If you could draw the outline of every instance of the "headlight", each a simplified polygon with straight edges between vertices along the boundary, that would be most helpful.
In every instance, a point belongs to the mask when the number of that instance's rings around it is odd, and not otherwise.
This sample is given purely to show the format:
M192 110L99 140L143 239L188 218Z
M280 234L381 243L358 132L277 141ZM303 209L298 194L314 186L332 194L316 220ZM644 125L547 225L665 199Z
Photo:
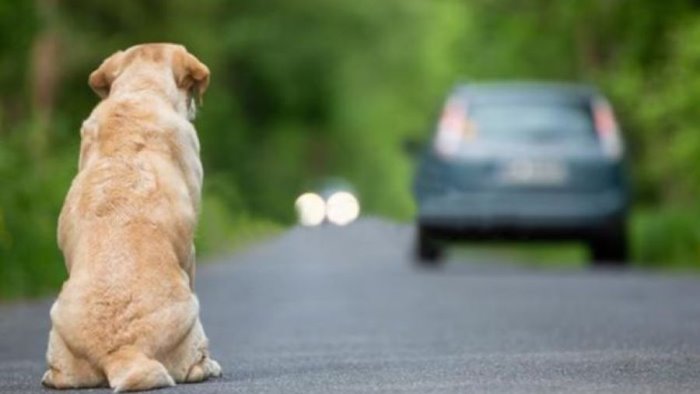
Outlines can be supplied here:
M298 215L299 223L305 226L316 226L322 223L326 215L326 204L320 196L314 193L305 193L299 196L295 202L295 207Z
M328 198L326 206L326 217L331 223L342 226L350 223L359 217L360 207L357 198L348 192L341 191L333 194Z

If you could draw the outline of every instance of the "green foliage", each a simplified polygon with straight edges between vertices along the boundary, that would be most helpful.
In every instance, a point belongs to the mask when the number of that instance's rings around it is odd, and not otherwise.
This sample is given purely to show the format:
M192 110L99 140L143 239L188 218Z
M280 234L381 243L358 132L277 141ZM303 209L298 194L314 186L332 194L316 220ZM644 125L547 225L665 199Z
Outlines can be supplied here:
M49 158L37 157L23 136L36 131L29 127L17 131L12 139L4 140L0 147L0 177L3 181L3 188L0 196L0 298L21 295L38 295L57 288L65 276L65 269L56 246L56 220L63 198L71 179L75 157L56 156Z
M700 111L697 106L700 101L700 44L700 16L688 20L671 34L669 59L650 83L641 103L645 110L638 113L639 121L645 125L644 133L640 137L645 147L643 162L647 171L647 180L656 187L659 200L685 204L692 206L697 204L697 198L700 194L700 166L697 165L700 160Z
M210 255L228 252L262 238L278 233L283 228L277 223L255 217L239 206L241 199L235 188L230 186L223 177L210 177L207 181L203 194L202 205L197 232L195 238L198 255ZM239 208L231 208L237 204Z
M668 207L660 209L640 209L634 217L631 226L631 233L633 256L634 260L643 266L651 268L659 268L659 262L663 262L663 268L669 268L677 270L684 270L697 269L697 256L700 256L700 212L697 208L693 209L688 209L673 207Z

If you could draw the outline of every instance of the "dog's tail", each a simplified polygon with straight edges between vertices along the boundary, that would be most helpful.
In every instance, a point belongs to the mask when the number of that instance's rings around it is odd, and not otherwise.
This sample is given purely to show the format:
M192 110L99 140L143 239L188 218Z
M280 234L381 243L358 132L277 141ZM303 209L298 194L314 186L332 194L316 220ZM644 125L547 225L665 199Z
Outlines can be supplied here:
M156 360L148 357L138 349L132 346L124 346L107 357L104 367L110 386L115 392L136 391L147 390L175 385L174 381L164 366Z

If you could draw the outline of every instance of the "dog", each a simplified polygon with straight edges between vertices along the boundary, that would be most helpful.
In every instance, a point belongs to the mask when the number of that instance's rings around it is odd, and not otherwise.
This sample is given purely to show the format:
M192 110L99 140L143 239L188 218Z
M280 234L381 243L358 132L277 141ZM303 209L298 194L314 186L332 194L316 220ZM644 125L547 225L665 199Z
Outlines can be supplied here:
M195 256L193 237L199 209L203 174L196 131L192 124L196 108L209 84L209 69L182 46L173 44L142 44L111 55L89 77L89 85L102 99L82 126L78 172L71 185L59 217L58 244L64 256L68 277L50 311L52 326L49 336L47 355L48 369L41 380L44 386L61 389L111 386L115 392L145 390L174 385L181 382L197 382L221 375L221 367L209 355L208 342L199 319L199 302L194 292Z

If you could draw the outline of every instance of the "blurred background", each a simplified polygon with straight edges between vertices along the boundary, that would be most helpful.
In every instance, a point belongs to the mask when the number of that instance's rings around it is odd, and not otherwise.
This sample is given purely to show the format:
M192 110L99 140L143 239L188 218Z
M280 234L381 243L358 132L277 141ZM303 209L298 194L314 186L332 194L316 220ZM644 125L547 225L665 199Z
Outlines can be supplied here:
M202 158L206 173L202 215L197 237L200 256L222 253L295 224L294 200L320 179L332 175L348 181L361 198L363 214L410 222L416 212L410 191L414 160L402 149L406 140L428 140L447 91L458 81L525 79L589 82L598 86L615 106L632 162L634 201L630 225L631 260L639 266L667 269L695 269L700 255L700 109L700 4L695 0L595 0L572 2L549 0L381 0L327 1L323 0L267 1L219 0L181 1L5 0L0 3L0 299L44 294L58 288L66 273L55 240L56 218L77 166L80 124L98 100L87 84L87 76L111 53L140 42L180 42L211 68L212 79L196 124L202 144Z

